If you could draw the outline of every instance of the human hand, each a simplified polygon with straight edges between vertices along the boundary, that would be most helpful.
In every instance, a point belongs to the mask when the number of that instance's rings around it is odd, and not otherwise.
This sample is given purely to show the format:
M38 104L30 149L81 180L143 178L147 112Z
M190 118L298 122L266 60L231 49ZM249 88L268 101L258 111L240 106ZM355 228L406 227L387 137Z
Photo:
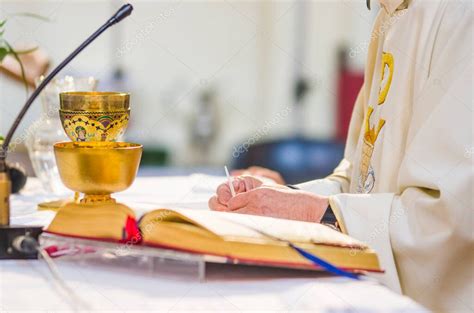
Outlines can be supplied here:
M228 183L227 182L218 186L216 191L216 195L212 197L209 201L209 207L214 210L225 210L224 207L226 207L228 202L232 197L231 191ZM236 193L237 194L252 190L263 185L262 181L255 177L249 176L242 176L238 177L233 177L233 186Z
M263 167L257 166L251 166L250 168L244 169L235 170L230 173L234 176L249 175L255 176L259 176L271 179L272 180L278 184L284 185L285 181L279 172L268 169Z
M262 186L245 192L240 193L228 200L227 206L221 205L211 209L222 211L274 217L279 218L312 222L320 222L329 204L328 198L303 191L286 188L278 188L266 186Z

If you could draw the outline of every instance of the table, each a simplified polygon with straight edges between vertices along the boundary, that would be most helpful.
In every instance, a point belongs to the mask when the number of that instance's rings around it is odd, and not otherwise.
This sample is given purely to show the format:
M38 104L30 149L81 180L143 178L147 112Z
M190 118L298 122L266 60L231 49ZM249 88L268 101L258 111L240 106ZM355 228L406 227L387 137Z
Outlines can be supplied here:
M408 298L394 293L385 287L373 281L356 281L322 274L317 277L308 277L287 273L271 276L260 275L263 271L250 268L246 269L227 266L214 271L212 277L203 283L195 280L170 277L159 277L130 269L111 269L89 265L79 265L69 262L56 262L63 278L89 310L97 311L126 312L131 311L184 312L426 312L423 308ZM74 305L52 281L51 276L43 260L35 261L0 261L0 311L73 311ZM117 199L145 210L162 206L175 207L187 206L197 209L206 209L209 196L225 178L202 175L192 175L183 177L139 177L128 191L116 195ZM51 212L35 210L37 202L53 198L42 191L37 180L31 178L25 190L12 198L12 224L47 225L55 214Z

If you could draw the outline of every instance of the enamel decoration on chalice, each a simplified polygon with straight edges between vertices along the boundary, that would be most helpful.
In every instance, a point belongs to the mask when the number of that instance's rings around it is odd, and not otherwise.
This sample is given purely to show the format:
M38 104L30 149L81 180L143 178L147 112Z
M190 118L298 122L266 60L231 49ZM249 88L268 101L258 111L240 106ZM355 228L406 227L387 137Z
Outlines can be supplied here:
M133 143L121 142L116 141L124 132L128 124L130 113L129 103L130 97L129 93L113 92L65 92L60 94L60 116L64 130L72 142L62 142L54 145L54 152L61 179L65 186L76 192L75 201L66 202L63 206L73 206L79 209L84 206L108 206L115 207L119 205L111 196L112 193L126 190L133 182L137 173L142 153L142 145ZM83 193L84 197L79 200L78 193Z
M124 132L127 127L130 114L129 101L131 96L127 93L113 92L64 92L60 94L60 118L64 129L68 137L73 141L116 141Z

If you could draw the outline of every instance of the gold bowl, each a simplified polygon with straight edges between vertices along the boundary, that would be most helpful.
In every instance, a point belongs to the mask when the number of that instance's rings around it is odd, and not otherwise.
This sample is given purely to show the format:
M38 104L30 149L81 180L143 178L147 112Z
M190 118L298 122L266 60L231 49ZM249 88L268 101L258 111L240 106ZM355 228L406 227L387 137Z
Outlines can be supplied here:
M122 142L62 142L54 144L54 151L60 176L65 186L74 191L84 193L85 197L80 202L85 203L115 201L110 196L111 193L122 191L128 188L133 182L137 173L142 153L142 145L138 144Z
M129 103L131 94L119 92L75 92L73 91L60 93L60 108L59 112L62 125L68 137L73 141L116 141L124 132L127 127L130 115L130 110Z

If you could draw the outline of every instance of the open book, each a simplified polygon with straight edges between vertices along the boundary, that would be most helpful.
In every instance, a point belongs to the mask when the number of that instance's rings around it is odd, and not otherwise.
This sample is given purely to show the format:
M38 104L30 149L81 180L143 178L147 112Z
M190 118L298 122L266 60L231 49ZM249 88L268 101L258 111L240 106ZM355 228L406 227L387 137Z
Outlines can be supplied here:
M330 228L320 224L232 213L184 209L159 209L146 213L137 221L133 210L122 205L99 208L95 206L85 206L79 210L77 209L62 208L48 227L47 232L59 235L143 245L189 252L193 253L226 257L230 262L248 264L275 266L306 269L317 269L312 263L303 257L288 245L288 241L328 262L343 269L351 271L381 271L376 253L365 244Z

